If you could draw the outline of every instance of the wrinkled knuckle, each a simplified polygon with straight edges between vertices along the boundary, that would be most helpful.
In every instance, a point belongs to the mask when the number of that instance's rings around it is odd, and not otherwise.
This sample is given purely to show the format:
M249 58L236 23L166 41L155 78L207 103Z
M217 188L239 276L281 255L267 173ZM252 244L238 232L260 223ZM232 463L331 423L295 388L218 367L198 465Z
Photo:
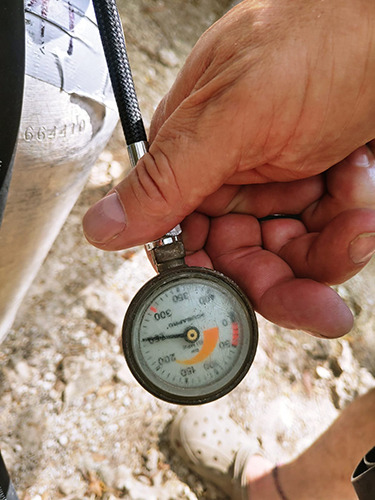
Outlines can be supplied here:
M133 187L133 191L145 215L155 217L168 217L174 215L174 209L176 198L176 184L172 169L166 156L161 154L154 156L148 153L138 163L135 172Z

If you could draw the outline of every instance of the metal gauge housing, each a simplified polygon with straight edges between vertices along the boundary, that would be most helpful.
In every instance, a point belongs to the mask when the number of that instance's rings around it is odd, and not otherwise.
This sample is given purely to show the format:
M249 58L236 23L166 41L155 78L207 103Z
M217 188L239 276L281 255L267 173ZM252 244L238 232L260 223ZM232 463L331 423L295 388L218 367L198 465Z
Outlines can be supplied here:
M253 309L246 296L234 282L219 272L203 268L182 266L173 270L163 272L145 284L132 301L124 319L122 340L125 357L131 371L140 384L153 395L167 402L184 405L203 404L217 399L228 393L241 381L248 371L254 359L258 340L258 332L257 323Z

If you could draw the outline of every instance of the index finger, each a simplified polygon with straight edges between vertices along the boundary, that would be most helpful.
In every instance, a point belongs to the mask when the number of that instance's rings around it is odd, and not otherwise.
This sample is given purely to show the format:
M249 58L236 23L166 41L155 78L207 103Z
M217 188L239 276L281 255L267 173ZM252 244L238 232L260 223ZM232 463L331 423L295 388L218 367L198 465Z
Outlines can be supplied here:
M210 231L205 248L213 263L214 267L235 280L249 297L257 311L267 319L278 325L292 329L300 329L311 333L317 336L333 338L346 334L352 328L353 318L350 310L336 292L325 284L319 283L311 279L296 278L290 266L281 258L275 254L261 247L261 234L258 221L253 217L238 215L229 215L211 221Z

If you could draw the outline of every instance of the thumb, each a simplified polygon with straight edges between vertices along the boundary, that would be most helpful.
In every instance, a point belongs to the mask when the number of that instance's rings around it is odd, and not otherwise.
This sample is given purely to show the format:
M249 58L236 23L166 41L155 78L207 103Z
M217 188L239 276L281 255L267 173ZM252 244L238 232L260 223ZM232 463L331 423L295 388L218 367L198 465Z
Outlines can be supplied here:
M118 250L138 245L157 239L177 225L200 205L205 197L217 190L223 183L226 176L222 165L216 163L195 133L189 133L185 127L177 127L175 118L170 117L158 133L147 154L142 157L136 166L118 186L88 210L83 220L83 227L86 238L95 246L107 250ZM184 118L189 122L189 116Z
M215 66L211 74L202 79L213 58L217 39L215 30L209 30L209 36L203 36L190 55L171 90L156 112L152 122L150 150L122 182L103 199L89 209L83 220L83 226L86 237L94 245L105 250L119 250L157 239L174 227L199 206L205 198L219 189L235 170L241 158L242 134L236 129L232 134L233 120L238 108L243 109L231 79L226 77L215 78L222 72Z

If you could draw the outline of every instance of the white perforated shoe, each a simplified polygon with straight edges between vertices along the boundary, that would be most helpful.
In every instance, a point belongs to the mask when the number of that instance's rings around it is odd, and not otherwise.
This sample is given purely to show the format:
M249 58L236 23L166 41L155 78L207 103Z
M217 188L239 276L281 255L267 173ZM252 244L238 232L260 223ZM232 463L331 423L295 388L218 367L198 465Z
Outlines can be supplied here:
M246 473L247 460L254 455L254 444L250 437L228 416L224 414L215 406L185 407L172 422L170 432L170 440L173 448L190 468L204 478L210 481L232 498L238 500L248 500Z

